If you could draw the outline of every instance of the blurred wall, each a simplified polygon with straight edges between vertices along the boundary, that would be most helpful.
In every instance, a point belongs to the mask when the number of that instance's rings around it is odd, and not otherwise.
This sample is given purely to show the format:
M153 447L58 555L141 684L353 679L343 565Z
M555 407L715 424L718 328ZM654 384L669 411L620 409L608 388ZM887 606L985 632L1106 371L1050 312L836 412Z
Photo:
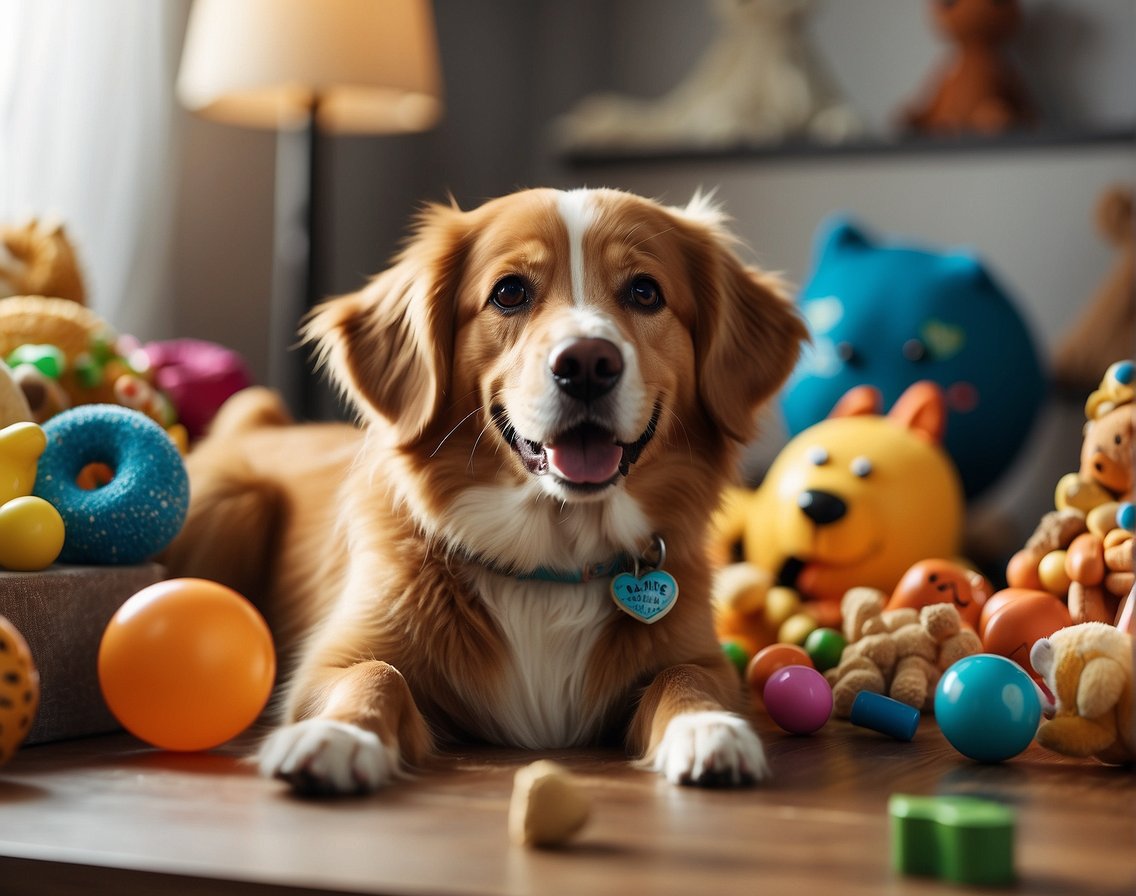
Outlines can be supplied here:
M943 245L967 245L978 251L1013 291L1044 347L1052 347L1109 263L1110 253L1094 232L1090 214L1098 192L1113 181L1134 179L1136 155L1128 144L928 153L569 166L556 156L547 138L549 121L589 92L615 89L642 96L659 95L680 81L711 40L716 26L707 4L693 0L434 0L447 96L445 119L427 135L329 139L323 157L322 294L353 290L386 264L421 201L454 198L464 207L525 185L618 186L681 203L698 187L715 187L756 260L798 282L807 276L812 233L820 219L833 210L852 211L877 230ZM276 136L214 124L186 116L176 260L177 331L227 343L244 353L262 381L268 374ZM1028 18L1012 52L1050 122L1073 129L1131 126L1136 119L1136 3L1126 0L1021 0ZM929 28L924 4L908 0L818 0L809 31L845 91L873 131L887 131L896 108L914 95L944 55L944 45ZM1079 430L1076 410L1058 408L1039 424L1037 446L997 500L1015 505L1018 519L1030 521L1047 505L1053 480L1074 461ZM756 466L780 443L775 419L765 449L756 449Z

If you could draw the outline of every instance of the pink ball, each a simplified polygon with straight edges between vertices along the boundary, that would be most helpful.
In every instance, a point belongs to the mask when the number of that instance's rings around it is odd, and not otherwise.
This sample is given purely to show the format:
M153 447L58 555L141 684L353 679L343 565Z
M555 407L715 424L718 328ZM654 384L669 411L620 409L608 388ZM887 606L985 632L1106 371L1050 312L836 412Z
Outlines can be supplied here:
M788 732L795 734L810 734L820 729L830 718L833 707L832 690L822 674L813 668L801 665L789 665L778 670L768 679L763 692L763 701L769 715L776 724Z

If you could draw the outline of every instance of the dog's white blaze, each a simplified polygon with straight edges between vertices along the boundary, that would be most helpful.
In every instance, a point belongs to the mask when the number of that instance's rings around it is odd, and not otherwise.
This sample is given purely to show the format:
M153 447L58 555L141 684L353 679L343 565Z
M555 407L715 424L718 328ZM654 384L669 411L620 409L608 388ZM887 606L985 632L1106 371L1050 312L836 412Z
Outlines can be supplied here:
M590 189L578 189L560 193L557 200L558 210L567 230L568 235L570 268L572 295L575 305L582 307L586 303L583 241L584 235L597 216Z

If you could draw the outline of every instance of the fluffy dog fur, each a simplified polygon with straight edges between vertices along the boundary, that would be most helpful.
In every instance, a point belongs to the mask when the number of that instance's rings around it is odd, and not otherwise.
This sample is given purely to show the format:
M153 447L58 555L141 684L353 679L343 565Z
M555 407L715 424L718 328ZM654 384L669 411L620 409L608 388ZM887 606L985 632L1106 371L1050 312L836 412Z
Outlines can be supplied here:
M707 523L758 408L789 374L805 332L776 279L741 264L719 212L702 197L680 210L611 190L528 190L470 210L429 206L394 265L359 292L323 304L305 328L331 374L359 410L361 425L291 425L274 395L260 389L239 394L221 411L211 435L189 457L193 499L186 527L166 558L173 574L208 576L241 590L264 610L285 658L281 724L259 750L260 769L304 792L364 792L381 786L403 767L424 764L439 741L480 741L536 749L623 740L630 753L679 783L741 783L768 774L760 742L738 712L744 705L737 675L724 659L711 626ZM682 589L672 612L650 625L619 611L609 596L610 577L566 584L529 577L537 569L569 573L620 557L649 555L654 534L666 542L666 567Z

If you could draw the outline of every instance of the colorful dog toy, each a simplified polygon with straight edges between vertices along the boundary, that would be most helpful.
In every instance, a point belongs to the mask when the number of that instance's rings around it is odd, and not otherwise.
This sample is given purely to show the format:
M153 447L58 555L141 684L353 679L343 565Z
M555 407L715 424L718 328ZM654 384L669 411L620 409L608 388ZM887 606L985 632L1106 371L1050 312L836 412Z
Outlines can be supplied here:
M28 645L18 630L5 618L0 615L0 766L11 758L30 730L38 708L40 695L40 681Z
M821 673L810 666L790 665L779 669L770 676L763 690L763 701L770 718L787 732L795 734L811 734L820 729L831 717L833 706L832 690Z
M1005 657L989 654L978 654L960 659L944 673L935 691L934 712L943 735L959 752L980 762L999 762L1017 755L1027 748L1036 734L1041 716L1041 701L1037 687L1022 667Z
M889 799L888 808L891 824L891 854L893 867L901 873L932 877L963 884L994 886L1011 883L1015 878L1013 854L1015 817L1013 811L998 803L973 797L955 796L930 797L895 794Z
M928 557L953 557L958 552L963 520L963 493L955 468L940 445L947 412L941 390L932 383L922 382L908 388L886 417L879 414L879 393L868 387L853 389L839 402L829 418L801 432L781 450L756 492L733 492L715 522L718 553L727 557L740 542L744 561L759 570L759 578L772 585L793 587L805 598L804 609L821 625L835 627L840 621L839 603L849 589L863 585L890 592L913 563ZM744 607L734 598L746 595L715 593L716 601L726 612L720 614L719 635L758 633L754 640L763 641L764 603L758 588Z
M178 450L164 430L143 414L115 405L83 405L53 417L43 428L49 440L40 462L34 492L58 508L68 529L60 559L67 563L126 564L141 562L164 548L179 533L188 509L188 477ZM85 490L77 480L91 465L101 465L109 471L110 481L100 487Z
M1066 605L1056 597L1044 591L1018 588L1007 588L997 592L983 605L978 631L985 652L999 655L1012 660L1040 681L1040 673L1035 673L1030 662L1030 652L1036 642L1073 623Z
M977 257L962 251L943 252L904 243L879 241L848 219L833 219L821 229L813 272L797 300L813 336L780 400L790 433L796 434L820 421L849 388L869 384L881 392L883 406L891 406L912 383L929 380L941 387L947 413L943 446L956 464L968 498L981 493L1007 469L1028 436L1046 395L1046 377L1030 331L1008 294Z
M1085 404L1086 421L1079 469L1060 478L1055 491L1055 509L1044 515L1023 548L1012 557L1006 569L1010 586L1046 591L1068 603L1072 622L1114 622L1121 601L1136 581L1133 566L1133 533L1135 513L1131 508L1136 496L1136 469L1132 466L1136 436L1136 364L1127 360L1113 363Z
M156 386L173 402L179 419L185 426L191 440L201 437L221 406L227 398L252 384L252 378L242 357L234 351L213 343L194 339L178 339L145 344L138 351L145 356Z
M1088 622L1062 629L1034 644L1030 655L1032 665L1042 676L1057 700L1054 718L1043 723L1036 736L1040 744L1059 753L1079 757L1094 756L1106 763L1125 764L1136 760L1136 733L1134 729L1133 684L1133 651L1131 635L1103 623Z
M849 590L841 604L848 647L842 653L839 664L824 674L833 690L837 717L848 718L857 695L865 691L881 693L921 711L930 709L935 687L944 671L962 657L977 653L982 649L978 636L963 624L955 605L945 603L928 604L917 611L912 608L884 610L885 594L873 589L861 587Z
M262 617L243 596L215 582L184 578L162 581L143 589L127 600L113 616L104 633L98 653L98 679L109 709L127 730L144 741L164 749L184 751L207 750L236 736L253 722L265 706L273 686L276 664L272 638Z
M993 591L990 582L980 574L956 562L942 559L928 559L917 562L902 577L887 602L885 610L892 610L906 607L918 610L933 603L946 603L954 605L964 623L974 630L978 628L982 607Z
M854 725L871 729L903 741L911 741L914 737L921 720L920 710L887 696L869 691L862 691L854 698L848 720Z

